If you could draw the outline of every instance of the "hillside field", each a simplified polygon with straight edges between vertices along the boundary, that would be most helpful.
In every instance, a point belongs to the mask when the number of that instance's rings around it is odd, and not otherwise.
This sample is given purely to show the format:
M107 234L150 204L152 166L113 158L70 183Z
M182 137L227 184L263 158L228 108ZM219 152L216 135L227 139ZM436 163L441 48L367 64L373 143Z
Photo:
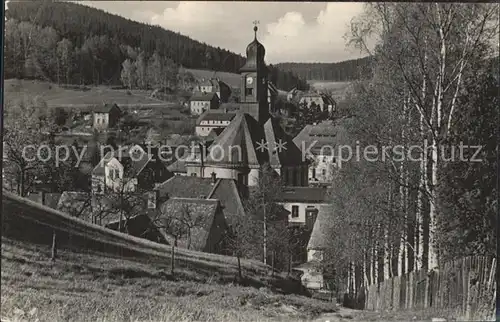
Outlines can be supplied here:
M236 283L236 258L175 248L175 275L170 274L171 261L170 246L162 245L106 229L83 221L3 191L2 228L1 321L33 320L48 321L72 320L85 321L163 321L182 320L215 321L296 320L313 319L323 313L336 311L336 304L323 302L301 295L303 291L288 288L294 281L277 272L273 278L269 273L269 267L259 262L242 260L244 282ZM50 261L52 233L55 229L58 240L57 261Z
M4 93L6 101L19 99L26 96L33 97L37 96L44 100L48 106L58 106L70 108L77 108L95 105L100 105L104 103L115 103L120 106L138 106L161 107L168 107L174 104L149 97L149 93L145 91L129 91L122 89L115 89L105 86L88 86L78 89L78 86L65 87L64 85L59 86L55 84L48 82L33 80L7 79L4 83Z

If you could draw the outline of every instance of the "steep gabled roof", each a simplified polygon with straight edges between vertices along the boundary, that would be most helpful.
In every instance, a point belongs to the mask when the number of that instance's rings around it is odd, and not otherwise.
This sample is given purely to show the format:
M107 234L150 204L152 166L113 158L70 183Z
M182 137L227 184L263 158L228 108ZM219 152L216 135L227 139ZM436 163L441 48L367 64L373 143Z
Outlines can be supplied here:
M317 154L321 152L326 155L330 155L336 152L337 147L342 144L346 144L346 130L345 125L341 122L325 121L315 125L307 125L293 140L299 148L310 151L314 154Z
M241 164L251 166L257 166L268 161L269 157L264 149L258 149L258 143L265 142L265 135L263 129L253 117L245 113L238 113L234 119L214 141L210 147L206 162L206 164L219 164L232 165Z
M120 110L117 104L113 103L114 104L106 103L105 104L99 105L95 107L92 108L92 111L96 113L108 113L110 112L112 108L117 108L120 112Z
M72 216L75 216L79 218L84 220L91 221L92 209L91 200L90 194L85 192L76 192L66 191L62 193L57 205L56 209Z
M42 204L42 194L44 194L43 198L44 198L43 206L44 205L45 205L51 208L56 209L57 209L57 205L61 196L61 193L45 193L41 192L43 193L31 193L26 197L29 199L38 203Z
M109 151L101 160L92 171L93 175L104 175L105 171L105 166L112 158L116 158L125 168L126 172L131 171L136 177L143 170L148 162L153 158L153 154L146 151L138 145L135 145L131 147L122 147L117 151Z
M203 92L194 92L190 99L192 101L210 101L217 95L214 93L210 93L212 92L207 93Z
M286 187L281 193L278 197L277 201L282 202L291 202L314 203L327 203L327 198L328 192L326 188L320 187Z
M206 199L214 188L211 178L207 178L188 176L174 176L161 184L157 186L161 196L165 196L181 198L201 198Z
M287 165L298 165L304 163L302 159L302 154L299 148L295 144L290 136L286 134L282 127L280 125L277 119L270 117L264 125L265 138L269 148L268 151L270 163L272 166ZM282 147L278 146L280 144L284 145Z
M192 222L196 222L196 226L191 229L191 249L199 251L202 251L206 248L211 229L217 212L221 210L220 205L218 200L208 199L182 198L171 198L165 202L160 206L161 214L160 220L168 220L167 216L182 216L183 210L188 212ZM179 240L179 246L186 248L188 240Z
M187 171L186 164L184 160L180 159L172 163L171 165L167 166L167 170L171 172L184 173L188 172Z
M233 225L238 222L239 216L245 216L245 212L241 197L235 180L229 179L218 179L214 187L210 193L207 198L219 200L226 220L229 225Z
M226 220L230 224L234 224L238 219L238 217L245 214L242 201L235 180L218 178L214 185L211 178L206 178L187 176L174 176L157 187L160 193L160 197L167 196L171 198L186 198L215 199L219 200Z
M330 205L322 207L319 212L315 222L313 228L307 247L307 249L320 249L324 248L328 246L328 238L332 232L332 220L329 219L333 214L333 207Z

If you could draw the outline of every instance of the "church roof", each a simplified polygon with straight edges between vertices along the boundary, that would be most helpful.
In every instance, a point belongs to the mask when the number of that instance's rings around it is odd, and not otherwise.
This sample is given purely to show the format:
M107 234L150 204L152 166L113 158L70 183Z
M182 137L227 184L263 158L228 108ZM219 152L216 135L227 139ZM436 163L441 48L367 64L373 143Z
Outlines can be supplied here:
M253 117L245 113L238 113L232 121L214 141L209 150L206 163L209 164L243 165L252 166L258 166L269 160L268 156L264 149L258 149L257 143L264 142L265 138L263 129Z
M278 120L272 117L270 117L264 125L265 138L269 148L268 151L270 163L272 166L285 165L298 165L303 163L301 151L295 144L290 136L286 134L284 130L280 125ZM284 146L280 146L281 143Z

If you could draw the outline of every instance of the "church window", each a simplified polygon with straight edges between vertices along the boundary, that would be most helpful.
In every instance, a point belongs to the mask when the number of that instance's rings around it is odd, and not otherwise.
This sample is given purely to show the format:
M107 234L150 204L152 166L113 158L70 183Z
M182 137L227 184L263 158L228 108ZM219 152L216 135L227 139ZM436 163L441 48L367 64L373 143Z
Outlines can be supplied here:
M245 90L245 94L248 96L253 95L253 88L246 88Z
M323 177L326 176L326 169L322 169L322 175Z
M293 205L292 208L292 218L296 218L299 217L299 206L295 205Z
M316 176L316 169L314 168L312 168L312 177L315 178Z

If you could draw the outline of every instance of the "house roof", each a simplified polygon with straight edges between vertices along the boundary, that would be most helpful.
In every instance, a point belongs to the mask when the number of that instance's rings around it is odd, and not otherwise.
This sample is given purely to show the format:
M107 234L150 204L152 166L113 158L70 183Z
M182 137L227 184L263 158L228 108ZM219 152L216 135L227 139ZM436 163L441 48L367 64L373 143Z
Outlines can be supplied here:
M216 138L223 132L224 128L218 127L214 127L205 138L206 139L214 139Z
M214 93L210 93L212 92L207 93L203 92L194 92L190 100L193 101L210 101L217 95Z
M281 193L279 197L279 201L284 202L292 202L315 203L323 203L327 202L328 189L321 187L286 187Z
M240 110L242 105L241 103L231 102L226 102L221 104L219 110L222 111L226 110L229 112L236 112Z
M184 198L171 198L163 203L160 207L161 211L160 220L166 220L168 216L182 216L183 211L188 211L192 222L196 222L196 224L191 230L191 249L199 251L203 251L206 247L212 225L217 212L221 210L220 205L218 200L210 199ZM179 246L183 247L187 247L187 240L179 240Z
M213 78L209 79L208 79L201 82L199 86L212 86L214 87L214 91L216 91L220 90L220 83L222 83L220 80Z
M113 103L114 104L108 103L104 103L106 104L99 105L93 108L92 109L93 112L98 113L109 113L111 109L115 107L119 110L120 110L117 104Z
M268 84L268 88L271 92L273 95L277 95L278 94L278 90L276 86L271 82L269 80Z
M332 225L332 221L328 219L332 216L332 206L327 206L323 210L319 212L315 222L313 228L307 247L307 249L319 249L324 248L328 246L328 238L331 234Z
M196 122L196 125L201 125L199 124L203 121L231 121L236 115L236 113L232 112L225 112L221 109L218 109L214 110L208 110L201 114L198 118Z
M156 187L160 193L160 197L169 196L167 197L188 198L215 199L219 200L225 217L229 224L233 224L239 216L244 214L243 204L235 181L231 179L224 179L220 178L216 180L214 185L211 178L206 178L187 176L174 176Z
M66 191L62 193L57 205L57 210L64 212L72 216L75 216L84 220L91 221L92 209L91 201L89 193L83 192L76 192Z
M45 193L44 198L45 199L43 203L45 205L51 208L56 209L57 209L57 205L61 196L61 193ZM29 199L38 203L42 204L42 193L31 193L26 197Z
M92 171L93 175L104 175L105 171L105 166L112 158L116 158L125 168L125 172L131 170L134 175L138 175L145 167L148 162L153 158L153 154L146 152L143 148L138 145L135 145L130 147L121 147L116 151L109 151L101 160Z
M167 167L167 170L171 172L184 173L188 172L187 171L185 161L181 159L178 160L177 160Z
M214 187L210 193L207 198L219 200L221 205L224 216L228 224L233 225L238 222L238 218L245 215L244 206L235 180L227 179L218 179Z
M318 154L322 151L326 155L330 155L335 152L336 148L340 145L346 143L346 128L342 122L327 121L314 125L306 125L292 141L301 149L308 150L314 154Z
M187 176L174 176L161 184L157 185L157 189L159 190L161 196L169 195L169 197L188 198L201 198L206 199L214 187L211 178L206 178Z

